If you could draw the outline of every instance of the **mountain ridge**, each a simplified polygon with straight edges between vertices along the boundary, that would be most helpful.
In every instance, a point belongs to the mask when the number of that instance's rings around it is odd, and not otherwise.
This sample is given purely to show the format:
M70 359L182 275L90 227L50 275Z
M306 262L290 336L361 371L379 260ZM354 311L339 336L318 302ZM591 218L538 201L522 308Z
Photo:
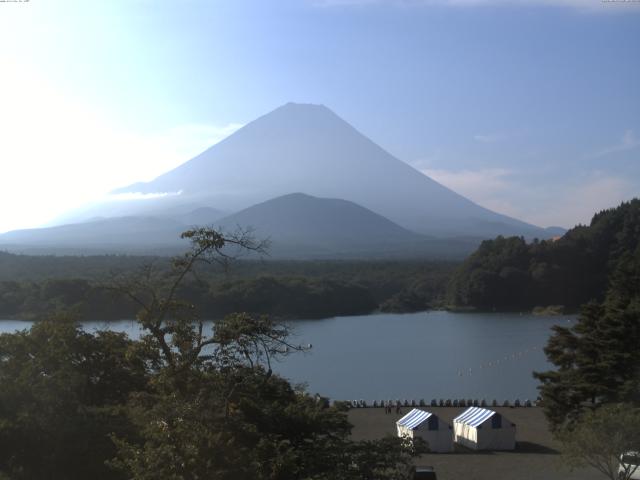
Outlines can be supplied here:
M480 238L437 239L409 231L380 215L352 202L340 199L317 198L303 193L291 193L257 204L218 220L198 223L230 233L239 228L251 228L253 236L259 240L268 239L272 242L267 255L275 259L382 258L462 258L479 244ZM19 230L0 235L0 247L23 253L139 253L146 249L161 254L177 253L187 247L186 242L179 235L195 225L188 223L189 216L180 217L182 221L166 217L126 217L103 218L85 222L38 229ZM205 209L204 216L211 210Z
M132 247L137 251L145 247L177 249L182 244L177 240L180 232L196 225L257 226L263 234L277 239L276 256L370 256L401 255L458 257L471 252L480 240L500 235L533 238L550 238L563 234L557 227L543 229L489 210L476 204L396 158L325 106L288 103L258 118L190 160L149 182L137 183L114 190L112 200L81 209L63 224L51 228L9 232L0 236L0 245L57 248L115 248L120 252Z
M476 204L418 171L387 152L325 106L289 103L258 118L187 162L149 182L137 183L118 189L113 193L157 193L182 191L184 196L222 210L235 211L297 190L320 198L340 198L354 202L379 214L408 229L429 235L444 236L476 235L491 238L497 235L523 235L529 238L549 236L544 229L491 211Z

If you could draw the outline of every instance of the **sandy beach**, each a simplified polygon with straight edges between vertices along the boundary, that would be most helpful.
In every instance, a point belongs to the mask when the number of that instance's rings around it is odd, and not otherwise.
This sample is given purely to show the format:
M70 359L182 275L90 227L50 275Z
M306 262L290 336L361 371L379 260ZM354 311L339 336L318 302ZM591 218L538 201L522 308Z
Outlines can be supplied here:
M528 480L593 480L604 479L603 475L591 468L571 472L563 465L558 444L554 442L541 409L537 408L499 408L494 409L517 425L517 450L510 452L474 452L457 446L454 454L426 454L415 460L417 465L427 465L435 467L439 480L505 480L509 479ZM411 409L403 406L401 414L385 414L384 408L361 408L349 410L349 420L354 426L352 433L354 439L358 440L382 438L386 435L396 435L395 421ZM463 408L425 407L424 410L432 411L443 420L451 423L453 418L463 411Z

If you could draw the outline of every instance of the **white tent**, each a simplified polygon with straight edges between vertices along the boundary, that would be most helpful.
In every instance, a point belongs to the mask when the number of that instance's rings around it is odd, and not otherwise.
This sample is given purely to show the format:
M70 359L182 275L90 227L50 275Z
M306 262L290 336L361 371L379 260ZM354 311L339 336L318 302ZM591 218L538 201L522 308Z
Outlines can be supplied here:
M516 426L500 414L492 410L476 407L470 407L453 420L455 442L470 448L477 450L515 450L515 442Z
M413 439L419 437L426 441L431 452L449 452L453 451L453 434L452 427L447 423L442 421L433 413L417 409L412 409L411 411L396 422L398 434L398 436Z

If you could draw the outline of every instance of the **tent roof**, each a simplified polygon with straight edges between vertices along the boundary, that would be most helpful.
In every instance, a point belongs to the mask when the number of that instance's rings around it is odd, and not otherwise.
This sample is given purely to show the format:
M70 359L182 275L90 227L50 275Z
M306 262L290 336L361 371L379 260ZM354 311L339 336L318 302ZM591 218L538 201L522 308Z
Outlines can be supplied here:
M397 425L403 426L410 429L414 429L427 420L430 416L434 415L432 413L414 408L407 414L401 418L397 421Z
M491 417L497 413L494 411L478 407L471 407L466 410L460 415L458 417L454 418L454 422L462 423L468 425L472 427L477 427Z

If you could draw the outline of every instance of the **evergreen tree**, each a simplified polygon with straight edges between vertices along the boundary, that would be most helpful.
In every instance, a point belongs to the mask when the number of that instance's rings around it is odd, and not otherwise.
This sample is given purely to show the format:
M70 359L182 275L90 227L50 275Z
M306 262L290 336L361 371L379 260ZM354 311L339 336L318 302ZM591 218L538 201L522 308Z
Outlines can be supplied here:
M563 305L569 311L578 311L582 305L591 301L602 302L612 281L612 275L626 262L622 259L633 257L640 243L640 199L634 199L615 208L596 213L589 226L577 226L555 241L534 241L527 243L524 239L516 237L487 240L458 268L448 286L447 301L452 306L477 308L487 310L514 310L531 309L537 306Z
M533 374L542 382L540 389L546 414L554 428L572 423L582 415L586 409L591 409L605 403L626 402L640 402L640 307L640 247L632 254L626 253L620 257L611 278L611 284L605 301L601 304L589 304L585 306L575 326L571 329L555 327L545 351L550 361L556 366L558 370Z

